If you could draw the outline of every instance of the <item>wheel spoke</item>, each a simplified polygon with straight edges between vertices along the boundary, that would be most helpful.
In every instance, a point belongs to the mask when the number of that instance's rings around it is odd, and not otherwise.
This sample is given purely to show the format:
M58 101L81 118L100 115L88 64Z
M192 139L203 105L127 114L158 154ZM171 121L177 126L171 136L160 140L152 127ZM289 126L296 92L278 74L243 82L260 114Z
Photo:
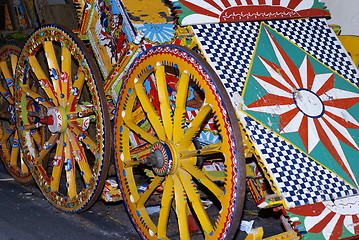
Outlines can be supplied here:
M29 169L23 159L23 156L24 155L20 154L20 161L21 169L21 173L25 175L30 174L29 171Z
M86 131L82 130L80 126L75 122L70 122L72 123L69 123L70 130L71 130L76 134L76 138L80 141L81 141L85 144L86 148L90 150L95 157L98 152L99 152L98 145L98 143L91 138Z
M80 106L80 109L78 111L70 113L67 113L68 120L77 120L86 117L91 116L95 116L96 113L95 112L91 106L90 107L86 106Z
M13 142L12 140L12 145L10 157L11 158L10 160L10 164L13 166L17 166L17 161L19 156L20 148L20 147L17 134L15 131Z
M69 106L70 106L69 110L71 111L75 111L77 102L80 96L85 83L85 76L83 72L78 69L77 78L75 78L74 83L72 87L72 93L70 89L70 95L68 101Z
M58 105L58 101L54 91L54 87L49 80L44 72L37 59L35 56L30 56L28 57L30 65L33 69L33 71L39 81L42 88L45 92L50 100L51 98L52 100L52 102L56 105Z
M39 129L37 128L44 126L40 123L35 123L37 124L23 125L22 128L24 130L30 130Z
M45 56L47 60L48 66L50 70L53 69L57 70L58 72L60 71L58 63L56 57L55 51L53 46L53 42L51 41L45 41L43 46L45 51ZM57 92L61 89L57 89L55 86L55 91Z
M174 188L175 196L176 210L179 227L180 237L180 239L190 239L189 225L187 215L187 197L185 193L184 189L178 175L173 175L174 179Z
M190 175L187 173L183 171L179 171L179 176L187 195L192 207L195 212L197 217L199 220L201 224L202 229L204 230L205 234L208 234L213 231L213 227L211 222L203 205L200 198L200 195L197 188Z
M63 157L64 149L64 140L63 135L62 133L59 137L58 144L57 144L55 156L53 161L53 165L51 181L50 188L51 186L52 191L57 192L59 189L61 179L61 175L63 167L64 161Z
M141 160L146 158L146 157L151 151L151 145L149 144L145 144L131 149L130 155L130 159L132 160L125 160L123 161L125 165L126 168L136 166L141 164Z
M180 149L188 149L189 147L192 143L192 141L198 131L200 130L203 123L206 119L208 115L212 109L210 105L208 104L204 105L203 105L198 113L198 114L193 120L191 123L190 127L187 130L181 142L180 143Z
M18 132L16 131L14 131L14 135L12 143L11 153L10 156L10 164L15 167L18 168L18 160L20 156L20 168L21 172L23 175L27 175L29 172L29 170L27 166L23 160L22 154L20 152L20 146Z
M145 191L139 196L139 200L137 202L137 206L139 206L139 208L143 207L146 202L153 193L159 186L162 182L164 178L159 176L155 176L155 177L150 184L151 185L148 185Z
M38 103L42 105L47 108L51 108L55 106L50 102L37 93L30 89L28 86L24 85L23 87L22 85L22 91L26 93L26 95L30 97L36 101Z
M0 68L3 75L5 79L5 81L10 81L11 83L9 87L9 89L12 97L14 93L13 84L13 78L8 67L7 62L3 61L1 62L0 63ZM3 93L6 92L1 85L0 91Z
M15 74L15 72L18 59L18 56L14 54L12 54L10 58L12 70L13 77Z
M54 48L52 41L45 41L44 44L45 55L46 57L50 73L50 77L52 81L55 93L61 93L60 80L60 70L58 62L56 56Z
M75 174L75 162L74 157L72 154L72 149L70 143L68 146L64 147L64 157L65 157L64 161L64 165L66 174L66 178L67 192L69 197L71 198L77 195L76 177ZM64 136L64 141L65 143L69 143L68 134L70 133L65 133Z
M130 119L128 117L124 116L124 121L125 125L140 137L144 139L148 142L152 144L153 144L156 142L158 142L158 139L149 133L145 131L140 127L136 124Z
M70 87L70 82L72 82L72 77L71 79L72 74L71 63L71 53L67 47L63 46L60 48L62 49L61 58L61 69L62 71L60 79L60 85L62 89L62 91L61 91L64 95L62 99L62 106L66 106L68 98L69 98L70 92L69 85Z
M6 130L1 139L1 143L6 145L6 143L11 135L13 134L16 128L16 126L14 125L10 125L12 126L9 126Z
M42 164L44 159L51 150L56 144L56 142L59 136L59 134L52 134L52 135L49 139L44 145L44 146L40 151L38 155L34 160L34 165L40 165Z
M86 184L89 184L92 176L93 176L93 173L88 162L82 146L79 145L79 143L73 133L69 133L69 137L68 135L72 149L72 155L74 156L77 163L81 171L81 174Z
M131 149L130 153L131 155L131 159L142 159L146 156L151 152L151 145L147 144L148 145L136 147Z
M42 131L38 129L38 130L33 133L32 132L32 137L34 141L37 145L38 146L42 146L44 144L43 139L40 134L39 131Z
M14 92L13 87L13 78L8 67L8 65L6 61L1 61L0 64L0 72L2 72L4 79L5 77L4 81L8 82L9 81L10 83L8 87L9 87L10 93L4 88L2 84L0 84L0 92L2 95L4 99L5 99L12 105L14 104L14 100L13 96Z
M165 181L164 184L164 189L161 204L158 223L158 239L162 239L167 237L167 227L171 208L173 197L173 193L174 189L172 176L167 176Z
M206 187L220 200L223 195L224 195L224 191L213 182L200 170L196 167L192 165L189 161L183 161L182 163L183 169L184 169L195 178L195 179Z
M2 94L3 98L7 100L9 104L13 105L14 103L14 101L13 96L10 95L0 83L0 93Z
M11 74L7 63L5 59L4 61L0 61L0 69L5 79L11 79L12 81L13 77L12 79L12 74Z
M174 122L173 126L175 134L174 133L173 139L175 143L179 143L182 138L184 134L184 128L183 123L185 114L187 97L188 92L189 76L188 71L183 71L181 75L179 80L177 93L176 96L176 101L175 103L176 107L174 113Z
M163 141L166 140L166 137L164 128L160 120L160 118L152 105L143 87L142 82L138 81L135 85L136 94L141 103L142 107L147 114L149 120L157 135L159 139Z
M222 148L222 142L212 144L203 146L202 147L201 149L193 150L194 151L186 150L181 150L180 153L180 158L183 159L187 159L193 157L204 156L219 153L223 152L222 151L221 146Z
M125 166L125 168L131 168L129 167L133 168L132 167L140 165L142 163L139 161L135 161L131 160L129 161L123 161L123 162Z
M164 66L159 63L157 63L156 69L155 71L156 81L158 93L158 97L160 104L161 115L163 123L163 126L168 139L172 140L173 130L173 117L172 119L173 112L170 105L169 97L167 88L167 84L165 72L165 66Z

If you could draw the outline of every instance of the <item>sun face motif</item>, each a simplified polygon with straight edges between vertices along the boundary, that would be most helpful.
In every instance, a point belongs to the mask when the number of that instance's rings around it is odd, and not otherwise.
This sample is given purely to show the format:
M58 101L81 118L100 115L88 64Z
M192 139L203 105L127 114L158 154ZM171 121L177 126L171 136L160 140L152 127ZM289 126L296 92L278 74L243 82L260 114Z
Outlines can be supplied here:
M325 72L317 73L313 64L315 60L305 53L299 61L300 56L289 55L285 51L267 28L265 30L276 59L276 63L256 54L263 69L267 73L265 76L252 74L251 77L264 89L265 94L257 99L249 103L246 110L271 114L279 116L279 134L298 133L306 151L309 155L321 143L343 170L348 177L358 186L355 174L347 158L346 150L349 146L354 152L358 153L359 147L348 129L359 129L359 123L352 114L348 110L359 102L359 92L356 87L350 86L354 91L350 91L347 89L336 88L335 73L329 69ZM300 65L294 63L293 57L295 57L297 62L301 61Z

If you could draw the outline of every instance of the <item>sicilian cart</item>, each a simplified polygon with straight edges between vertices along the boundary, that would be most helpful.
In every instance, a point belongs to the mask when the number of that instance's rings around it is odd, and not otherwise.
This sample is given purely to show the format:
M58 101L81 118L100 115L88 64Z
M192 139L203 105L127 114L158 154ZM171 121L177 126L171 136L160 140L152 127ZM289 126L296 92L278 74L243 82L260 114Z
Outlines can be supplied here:
M72 31L53 25L42 26L31 34L22 48L7 43L1 50L2 95L1 130L1 157L8 171L19 181L26 182L33 178L49 202L62 211L74 213L88 209L102 192L112 158L125 207L138 233L143 239L231 239L236 235L241 218L247 186L259 207L281 209L285 233L272 239L354 239L359 233L358 161L359 107L358 71L334 32L326 23L326 17L331 15L324 5L316 0L173 0L169 2L130 0L75 0L79 28Z

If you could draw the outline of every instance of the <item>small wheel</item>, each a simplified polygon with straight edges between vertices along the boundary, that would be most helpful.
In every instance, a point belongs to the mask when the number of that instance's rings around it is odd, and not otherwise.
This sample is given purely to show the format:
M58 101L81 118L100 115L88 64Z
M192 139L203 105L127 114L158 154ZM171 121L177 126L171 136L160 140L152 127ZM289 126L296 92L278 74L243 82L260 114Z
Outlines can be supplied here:
M28 39L20 55L16 71L16 115L20 138L26 160L35 179L45 197L56 207L66 212L78 212L87 209L96 200L102 189L107 173L109 162L110 145L109 136L109 121L106 102L101 79L96 69L96 65L80 40L74 35L57 26L47 25L36 30Z
M115 130L116 167L125 204L132 220L142 238L149 239L191 239L221 239L233 237L239 224L243 205L245 189L245 166L242 143L237 120L232 109L228 96L218 78L208 64L197 53L179 46L166 45L152 48L138 57L130 68L127 76L124 80L117 108Z
M1 94L0 101L0 147L0 156L5 167L12 177L18 181L24 183L26 183L32 180L32 176L23 160L20 146L18 138L18 133L15 122L15 113L14 80L13 78L17 62L21 49L16 43L5 43L0 50L0 90Z

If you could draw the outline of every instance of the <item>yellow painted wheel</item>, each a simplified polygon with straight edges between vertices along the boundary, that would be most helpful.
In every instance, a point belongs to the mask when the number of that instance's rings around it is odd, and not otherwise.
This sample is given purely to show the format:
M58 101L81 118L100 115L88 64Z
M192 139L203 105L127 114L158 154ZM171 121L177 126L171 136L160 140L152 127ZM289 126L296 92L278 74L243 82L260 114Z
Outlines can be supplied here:
M136 59L124 80L117 108L114 134L115 140L116 166L124 201L133 222L142 238L149 239L220 239L231 238L237 230L242 211L245 189L244 161L242 144L237 120L228 97L220 81L208 64L196 53L186 48L170 45L151 48Z
M25 158L31 172L45 197L56 207L67 212L76 212L84 210L91 206L101 192L107 173L111 145L109 139L110 134L108 114L101 78L96 70L96 66L81 41L74 35L61 28L51 25L47 25L36 30L28 39L20 55L16 71L16 109L17 125Z
M14 75L17 62L21 49L17 44L11 43L5 43L0 49L0 90L1 94L0 101L0 148L0 157L10 175L20 182L26 183L32 180L31 174L22 158L21 149L18 138L18 132L16 128L15 120Z

